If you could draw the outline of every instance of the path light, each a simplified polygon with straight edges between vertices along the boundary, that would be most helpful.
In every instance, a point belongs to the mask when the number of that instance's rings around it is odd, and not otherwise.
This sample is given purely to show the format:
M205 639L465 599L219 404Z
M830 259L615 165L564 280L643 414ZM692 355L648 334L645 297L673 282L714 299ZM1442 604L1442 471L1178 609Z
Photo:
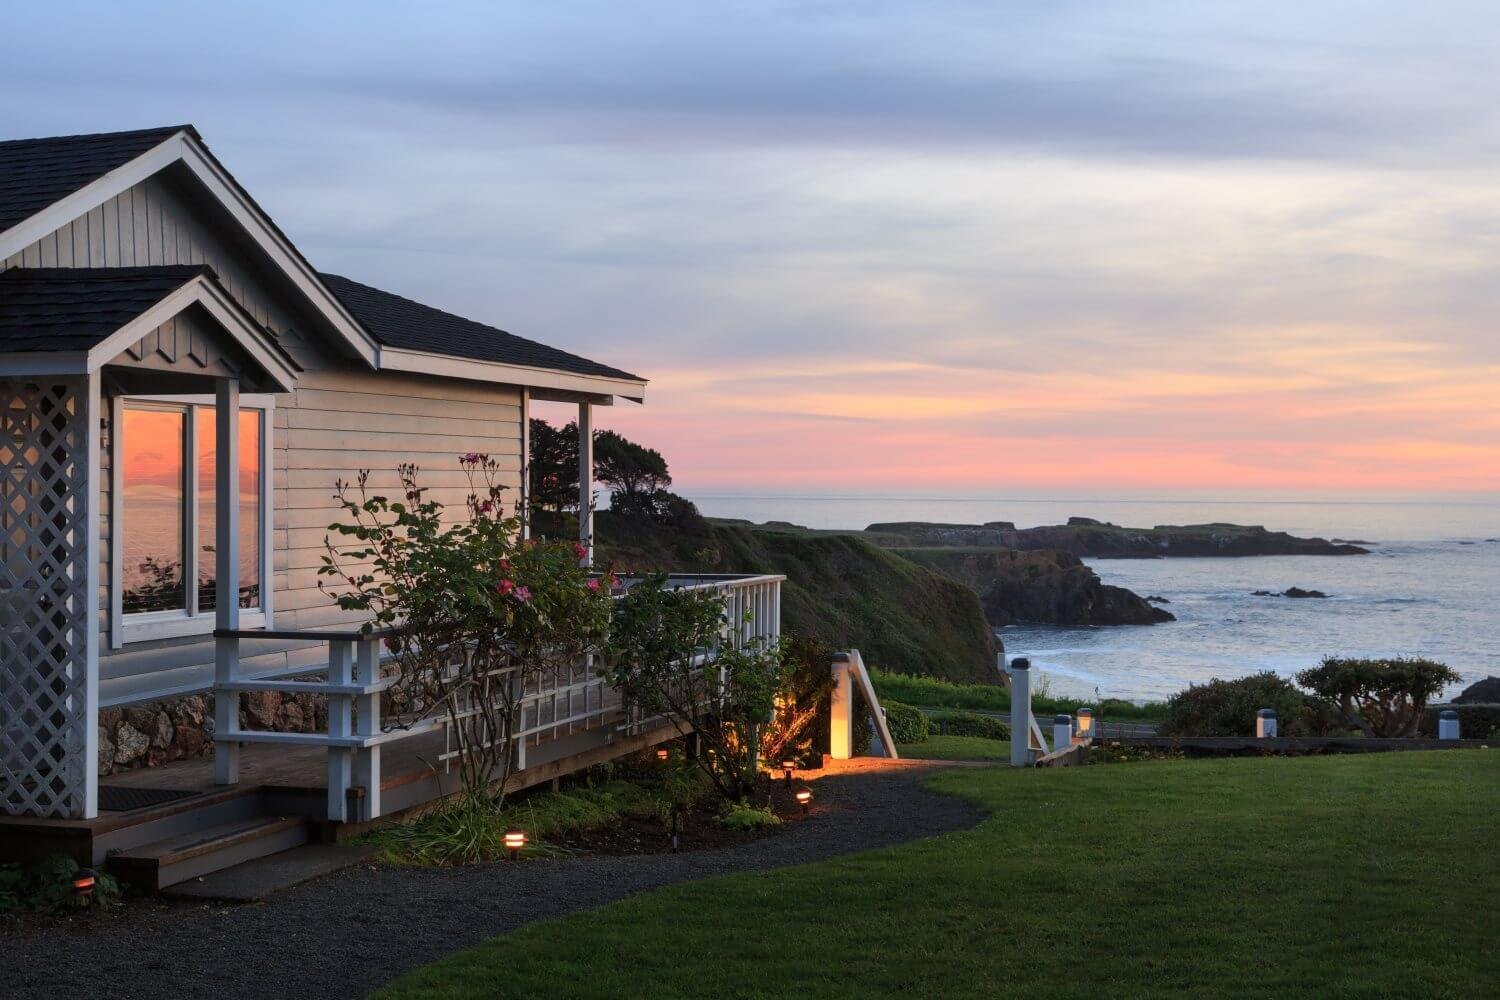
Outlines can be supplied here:
M1076 714L1076 723L1077 733L1080 738L1087 740L1093 738L1093 711L1087 707L1080 707Z
M670 750L664 746L661 746L656 749L656 757L658 761L666 762L670 756Z
M784 773L785 786L790 787L792 782L793 774L796 764L796 760L783 760L781 763Z
M800 804L805 815L809 813L810 807L810 802L813 796L811 790L805 786L796 791L795 796L796 801Z
M96 881L96 874L93 869L85 868L77 870L72 881L72 892L75 897L86 903L94 892Z
M520 828L510 828L503 834L503 844L510 853L510 860L516 861L520 852L526 843L526 834Z

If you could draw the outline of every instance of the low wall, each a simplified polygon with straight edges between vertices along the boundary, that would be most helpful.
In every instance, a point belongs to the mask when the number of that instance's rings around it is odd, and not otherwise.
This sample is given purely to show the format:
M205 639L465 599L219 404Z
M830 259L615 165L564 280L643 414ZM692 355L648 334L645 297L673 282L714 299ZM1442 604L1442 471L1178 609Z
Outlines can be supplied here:
M99 773L102 777L119 771L152 766L193 757L209 756L213 753L214 703L213 695L194 695L181 698L100 710L98 740ZM241 728L283 732L327 732L327 703L322 695L255 692L241 695L240 720Z

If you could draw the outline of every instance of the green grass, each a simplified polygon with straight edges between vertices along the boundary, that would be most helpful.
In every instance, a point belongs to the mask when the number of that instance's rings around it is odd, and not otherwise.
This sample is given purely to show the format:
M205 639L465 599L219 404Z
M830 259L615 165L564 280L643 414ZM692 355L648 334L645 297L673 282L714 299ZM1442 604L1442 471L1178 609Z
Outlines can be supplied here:
M898 744L897 749L901 758L937 760L1010 760L1010 742L969 736L948 736L933 734L925 741L915 744Z
M890 672L872 668L869 673L880 697L920 707L942 707L985 711L1008 712L1010 708L1009 691L1000 685L955 682L939 678ZM1165 715L1165 703L1155 702L1140 705L1116 699L1104 699L1101 718L1113 720L1130 719L1156 719ZM1092 703L1085 701L1048 696L1044 691L1032 693L1033 714L1075 713L1078 708ZM1101 711L1099 705L1092 705L1097 714Z
M1296 758L1222 759L1063 769L959 769L936 776L935 787L972 798L992 812L977 829L808 866L685 884L521 930L403 977L380 994L386 998L526 996L772 997L1059 995L1066 992L1107 996L1440 997L1494 995L1494 907L1500 884L1494 851L1500 834L1500 751L1446 751Z

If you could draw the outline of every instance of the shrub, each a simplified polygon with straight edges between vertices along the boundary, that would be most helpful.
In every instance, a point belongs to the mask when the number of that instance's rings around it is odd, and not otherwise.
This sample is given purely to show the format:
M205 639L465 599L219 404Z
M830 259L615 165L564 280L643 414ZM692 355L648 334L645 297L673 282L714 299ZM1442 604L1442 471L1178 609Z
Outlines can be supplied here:
M1213 679L1203 685L1193 685L1169 698L1160 731L1163 736L1240 736L1253 734L1257 710L1264 708L1276 710L1280 729L1283 735L1306 731L1306 698L1292 683L1272 672L1267 671L1234 680Z
M1461 738L1478 739L1491 738L1500 726L1500 704L1455 704L1440 706L1429 706L1425 709L1418 730L1421 736L1436 737L1439 711L1450 709L1458 712Z
M1316 668L1299 672L1297 681L1316 695L1335 705L1347 724L1359 727L1368 737L1407 737L1415 734L1428 700L1448 685L1462 680L1457 673L1439 662L1414 658L1360 659L1328 657Z
M916 708L896 702L886 702L883 706L885 710L885 719L892 738L898 744L913 744L925 741L930 733L927 717Z
M64 856L54 856L32 865L0 865L0 914L19 911L31 911L53 913L69 909L93 907L107 910L119 900L121 890L117 880L102 872L96 872L94 890L88 898L74 895L73 880L81 868L75 860Z
M768 809L739 804L733 804L718 816L719 824L728 829L745 831L780 825L783 821L775 813Z
M976 713L961 712L933 712L928 717L929 733L935 730L945 735L976 737L997 740L1010 740L1011 730L1006 724L992 717Z

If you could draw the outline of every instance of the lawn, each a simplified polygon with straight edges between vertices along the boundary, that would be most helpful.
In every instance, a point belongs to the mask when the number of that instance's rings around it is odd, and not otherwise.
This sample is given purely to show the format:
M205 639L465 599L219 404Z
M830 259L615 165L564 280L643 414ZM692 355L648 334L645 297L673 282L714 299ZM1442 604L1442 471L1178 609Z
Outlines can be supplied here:
M1307 997L1494 996L1494 905L1500 886L1494 850L1500 837L1500 753L1483 750L1295 758L1189 760L1064 769L962 769L937 775L936 787L977 800L993 812L977 829L814 865L682 885L526 929L417 971L387 988L385 997L594 996L700 997L1142 995Z
M900 757L911 759L946 760L1010 760L1010 742L970 736L947 736L934 734L923 742L915 744L898 744L897 749Z

